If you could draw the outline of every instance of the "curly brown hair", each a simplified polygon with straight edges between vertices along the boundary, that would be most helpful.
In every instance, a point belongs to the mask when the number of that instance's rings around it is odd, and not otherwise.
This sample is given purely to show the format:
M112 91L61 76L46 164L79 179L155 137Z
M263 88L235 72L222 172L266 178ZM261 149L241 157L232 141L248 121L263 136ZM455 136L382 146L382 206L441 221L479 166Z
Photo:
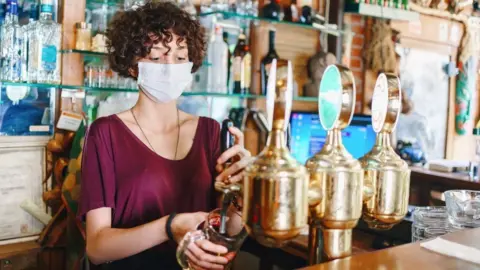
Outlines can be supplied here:
M130 69L138 70L137 60L146 57L150 52L153 45L161 42L165 48L170 49L168 45L173 39L172 33L178 36L177 45L185 39L187 44L189 61L193 63L192 73L200 67L204 57L206 48L205 35L205 30L192 16L173 3L168 1L157 3L148 3L134 10L123 11L116 14L109 25L106 35L108 39L107 44L110 66L112 70L125 77L131 77L135 79L130 73Z

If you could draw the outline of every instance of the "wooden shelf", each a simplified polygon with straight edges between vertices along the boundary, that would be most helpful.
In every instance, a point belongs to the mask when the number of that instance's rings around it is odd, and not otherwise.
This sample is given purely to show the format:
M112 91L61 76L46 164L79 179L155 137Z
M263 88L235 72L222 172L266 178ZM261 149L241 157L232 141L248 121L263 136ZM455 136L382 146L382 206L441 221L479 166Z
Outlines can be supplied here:
M16 243L14 244L0 245L0 259L4 259L13 257L14 256L21 255L33 252L36 252L40 250L40 248L39 244L35 241L28 241L26 242Z

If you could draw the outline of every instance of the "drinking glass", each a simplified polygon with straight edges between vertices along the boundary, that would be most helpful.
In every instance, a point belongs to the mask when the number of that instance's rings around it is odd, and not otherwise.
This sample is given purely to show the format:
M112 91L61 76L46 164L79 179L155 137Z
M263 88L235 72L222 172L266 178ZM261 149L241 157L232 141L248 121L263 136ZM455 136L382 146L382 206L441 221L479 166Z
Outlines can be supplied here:
M447 211L446 207L440 206L438 207L419 207L415 208L413 212L412 237L412 242L420 241L426 239L445 234L448 232L449 228Z
M227 254L222 255L227 258L229 262L224 268L225 270L231 269L233 262L237 252L240 248L248 234L247 233L242 223L241 214L232 207L226 212L226 230L225 234L221 234L219 231L221 215L221 210L219 209L214 210L208 214L207 220L199 225L199 230L187 233L179 245L177 252L177 261L183 269L193 269L189 263L185 252L190 244L200 240L208 240L215 244L226 247L228 251ZM212 255L222 256L217 254L212 254Z
M135 9L140 6L146 5L145 4L146 1L142 0L125 0L124 3L124 10Z
M455 227L460 228L475 228L480 227L480 191L468 190L451 190L444 192L444 195L450 223Z

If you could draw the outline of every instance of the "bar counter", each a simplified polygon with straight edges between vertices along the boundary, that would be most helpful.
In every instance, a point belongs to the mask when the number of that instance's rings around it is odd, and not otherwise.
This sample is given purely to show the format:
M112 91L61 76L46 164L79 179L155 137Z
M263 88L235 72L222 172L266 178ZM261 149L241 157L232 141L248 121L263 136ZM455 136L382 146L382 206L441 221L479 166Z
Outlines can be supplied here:
M385 270L398 270L423 269L428 270L432 269L439 270L445 269L472 270L480 269L480 265L439 254L420 247L420 243L412 243L390 248L351 256L351 257L320 264L302 269L303 270L368 270L372 269ZM480 249L480 228L460 231L443 236L444 239L461 244Z

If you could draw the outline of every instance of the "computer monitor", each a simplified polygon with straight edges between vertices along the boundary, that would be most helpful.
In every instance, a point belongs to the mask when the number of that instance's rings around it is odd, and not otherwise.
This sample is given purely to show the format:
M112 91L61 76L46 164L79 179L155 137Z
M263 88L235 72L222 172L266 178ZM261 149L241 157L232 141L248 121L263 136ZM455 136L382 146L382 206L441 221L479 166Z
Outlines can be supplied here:
M318 113L310 112L292 112L290 119L290 129L289 144L291 153L300 163L305 164L305 162L322 148L325 142L327 133L320 124ZM371 125L371 117L366 115L354 115L349 126L342 131L343 144L352 156L357 159L363 156L372 149L375 142L376 135Z

